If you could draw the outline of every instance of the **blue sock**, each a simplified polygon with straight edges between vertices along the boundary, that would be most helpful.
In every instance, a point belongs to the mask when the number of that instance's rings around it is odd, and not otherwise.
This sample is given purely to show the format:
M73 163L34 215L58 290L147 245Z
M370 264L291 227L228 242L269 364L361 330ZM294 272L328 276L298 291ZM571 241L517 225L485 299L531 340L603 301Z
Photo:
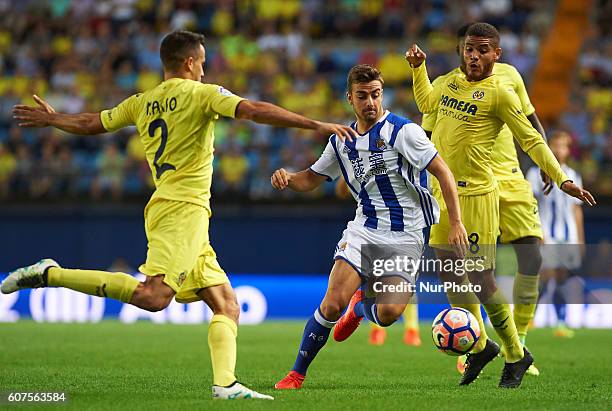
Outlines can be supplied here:
M559 323L565 324L566 314L566 300L562 289L561 288L562 286L557 283L555 287L556 287L553 295L553 302Z
M331 329L336 323L329 321L324 318L319 307L313 316L309 319L305 326L301 344L299 350L293 369L295 371L305 376L309 366L321 348L325 345L330 333Z
M374 298L367 298L357 303L354 307L354 313L358 316L367 318L371 322L377 325L382 326L377 316L377 306Z

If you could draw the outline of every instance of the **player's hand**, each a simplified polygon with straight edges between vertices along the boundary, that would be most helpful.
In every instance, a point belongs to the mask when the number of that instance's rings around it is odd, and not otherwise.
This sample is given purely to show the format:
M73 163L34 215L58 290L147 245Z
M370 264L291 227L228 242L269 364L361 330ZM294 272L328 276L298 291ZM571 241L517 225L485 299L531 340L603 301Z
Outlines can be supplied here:
M47 103L47 102L36 95L32 96L38 105L39 107L23 105L17 105L13 107L13 118L19 121L18 125L21 127L47 127L49 124L49 114L56 113L52 106Z
M405 53L405 57L407 61L411 64L411 66L415 68L421 65L426 59L426 54L414 43L411 48Z
M563 183L560 188L564 192L569 195L579 199L584 202L590 206L596 205L596 202L594 198L591 193L578 186L572 182L568 180Z
M271 184L275 189L279 190L283 190L288 187L292 177L292 173L287 172L284 168L282 168L275 171L271 177Z
M316 130L319 133L328 136L334 134L342 141L348 140L349 142L353 142L353 138L357 138L358 134L355 130L348 126L330 123L320 122Z
M550 177L542 170L540 170L540 173L541 179L544 185L542 189L543 195L547 195L551 192L554 187L554 183Z
M465 228L461 221L455 223L451 223L450 232L448 238L449 243L453 248L458 258L464 258L467 253L468 247L468 236Z

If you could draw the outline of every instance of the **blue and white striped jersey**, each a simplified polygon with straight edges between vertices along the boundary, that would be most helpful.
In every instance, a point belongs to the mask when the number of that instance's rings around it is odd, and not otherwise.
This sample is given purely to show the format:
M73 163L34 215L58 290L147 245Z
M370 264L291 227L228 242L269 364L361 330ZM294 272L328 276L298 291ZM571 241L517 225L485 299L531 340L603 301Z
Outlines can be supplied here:
M532 167L527 174L527 179L530 183L535 196L538 202L538 209L542 226L545 244L576 244L579 242L576 217L575 216L575 205L582 206L582 201L566 194L555 185L552 190L548 195L544 195L542 190L543 186L540 176L540 170L536 167ZM565 164L560 167L575 184L582 186L582 181L581 176L574 170Z
M407 119L386 111L379 121L367 132L351 142L342 142L333 134L321 156L311 167L311 170L332 180L342 175L358 205L356 212L355 221L369 228L394 231L412 231L436 224L439 220L439 206L427 188L427 181L425 169L437 154L435 147L427 137L421 127Z

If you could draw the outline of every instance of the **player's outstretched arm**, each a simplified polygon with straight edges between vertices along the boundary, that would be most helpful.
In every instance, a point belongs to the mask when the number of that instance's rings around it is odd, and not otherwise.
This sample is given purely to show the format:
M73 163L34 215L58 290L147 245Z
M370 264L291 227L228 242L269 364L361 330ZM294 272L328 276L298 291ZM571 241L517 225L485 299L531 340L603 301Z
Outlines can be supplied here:
M51 126L73 134L89 135L105 133L106 131L101 122L100 113L86 113L72 114L58 113L45 101L34 94L34 99L39 106L17 105L13 107L13 118L18 121L19 127L33 127L38 128Z
M348 126L317 121L303 116L270 103L258 101L242 100L236 109L236 118L245 119L264 124L280 127L284 127L308 129L314 130L323 135L328 136L334 134L338 136L341 140L347 139L351 141L359 135L354 130Z
M320 185L326 180L326 177L318 174L309 169L294 173L289 172L282 168L275 171L271 177L271 183L274 188L278 190L283 190L288 187L294 191L303 192L312 191Z
M435 111L438 107L440 95L439 89L433 86L428 77L425 65L426 55L416 44L413 44L411 48L405 53L405 58L410 64L413 70L413 91L416 103L418 108L421 113L430 113Z
M532 125L540 134L545 141L547 141L546 134L544 128L535 112L530 115L526 117ZM543 194L547 195L551 192L554 187L554 183L550 176L547 175L544 171L540 170L540 174L542 182L544 185L543 190Z
M521 108L519 100L515 93L506 90L502 88L499 92L497 111L499 118L506 123L526 154L548 175L552 178L562 191L592 206L596 204L592 194L572 182L561 168L557 160L544 140L527 119Z
M451 171L441 157L438 154L428 165L427 170L436 177L440 184L441 189L448 211L451 229L448 237L449 245L453 246L457 255L463 258L467 252L468 240L467 232L461 221L461 214L457 190L455 184L455 180Z

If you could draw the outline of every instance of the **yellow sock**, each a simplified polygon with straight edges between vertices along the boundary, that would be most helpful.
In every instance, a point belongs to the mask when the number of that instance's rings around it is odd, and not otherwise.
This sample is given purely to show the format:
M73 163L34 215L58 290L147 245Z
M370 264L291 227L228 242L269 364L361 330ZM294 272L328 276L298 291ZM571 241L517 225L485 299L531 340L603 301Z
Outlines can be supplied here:
M497 289L484 305L485 309L496 332L502 341L505 352L506 362L512 363L521 360L524 355L522 345L520 342L509 305L506 300L501 291Z
M413 303L409 303L406 307L403 314L404 318L404 323L405 329L413 329L418 330L419 326L418 321L418 305Z
M477 320L480 330L480 336L478 341L471 353L476 353L480 352L485 348L488 337L485 326L480 307L480 303L477 296L472 292L459 292L449 291L447 294L448 299L451 306L465 309L472 313ZM461 285L469 284L469 280L464 275Z
M87 294L102 297L106 297L126 302L130 301L139 281L130 275L119 272L114 273L94 270L86 270L68 269L56 267L52 267L47 271L48 277L48 285L51 287L64 287Z
M211 355L211 359L213 372L213 384L220 386L227 386L233 383L236 379L234 374L236 361L236 348L237 326L235 322L224 315L214 314L210 322L208 334L208 342Z
M514 282L513 294L514 298L514 320L519 338L524 341L528 329L529 323L533 318L535 313L538 296L538 289L539 275L526 275L517 273Z

